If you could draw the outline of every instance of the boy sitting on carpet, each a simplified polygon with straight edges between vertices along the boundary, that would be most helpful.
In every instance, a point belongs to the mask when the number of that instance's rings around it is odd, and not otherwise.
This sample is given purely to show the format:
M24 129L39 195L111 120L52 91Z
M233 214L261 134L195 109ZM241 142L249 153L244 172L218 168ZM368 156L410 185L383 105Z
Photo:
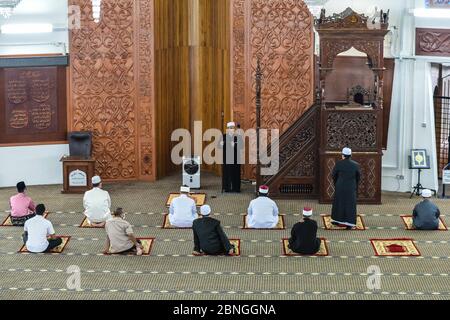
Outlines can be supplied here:
M25 182L21 181L16 185L18 193L10 198L11 217L11 221L14 226L24 226L25 222L29 219L33 218L35 215L35 210L36 208L34 203L30 197L26 195L26 187Z
M125 220L123 210L122 208L117 208L113 213L112 219L106 221L105 228L107 235L106 244L104 254L119 254L134 253L139 256L143 254L143 248L139 240L137 240L133 233L133 230L130 223Z
M49 252L53 249L57 247L62 244L62 239L55 236L55 232L52 223L48 220L43 217L43 216L46 211L46 207L42 204L38 204L36 207L36 216L26 221L24 227L23 241L28 251L34 253L38 253Z

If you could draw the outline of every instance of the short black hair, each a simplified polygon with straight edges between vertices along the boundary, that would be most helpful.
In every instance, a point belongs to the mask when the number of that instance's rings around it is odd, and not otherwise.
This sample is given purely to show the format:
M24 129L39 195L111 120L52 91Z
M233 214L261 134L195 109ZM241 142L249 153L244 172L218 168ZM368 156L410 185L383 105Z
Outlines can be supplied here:
M351 157L351 155L344 155L345 160L346 159L350 159Z
M26 185L24 181L20 181L22 182L18 182L16 186L17 187L17 191L20 193L23 193L25 191L26 187Z
M37 215L41 215L41 216L45 213L46 209L44 204L38 204L36 207L36 213Z
M118 215L122 215L123 213L123 208L120 207L116 209L113 213L113 215L117 216Z
M93 184L93 186L94 188L99 187L101 183L97 183L99 184Z

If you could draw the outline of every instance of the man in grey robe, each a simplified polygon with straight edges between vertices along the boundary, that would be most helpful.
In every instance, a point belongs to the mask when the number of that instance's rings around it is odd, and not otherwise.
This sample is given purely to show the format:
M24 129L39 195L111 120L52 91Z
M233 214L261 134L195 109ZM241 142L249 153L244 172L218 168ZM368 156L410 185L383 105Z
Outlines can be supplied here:
M431 190L426 189L422 191L423 202L422 201L416 205L413 211L413 224L416 229L423 230L437 230L439 227L439 223L440 211L438 207L434 203L430 201L432 194Z

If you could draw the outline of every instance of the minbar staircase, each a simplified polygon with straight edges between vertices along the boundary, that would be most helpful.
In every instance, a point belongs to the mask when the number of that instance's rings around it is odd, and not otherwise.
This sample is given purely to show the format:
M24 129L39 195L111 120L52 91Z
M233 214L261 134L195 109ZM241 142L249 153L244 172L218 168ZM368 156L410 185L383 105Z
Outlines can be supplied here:
M358 202L362 204L380 204L381 200L382 116L382 110L378 108L347 108L325 107L319 104L315 104L309 109L285 132L280 137L278 150L274 145L270 148L268 154L279 152L278 172L270 176L258 175L257 185L265 184L269 186L271 197L281 199L318 199L322 203L332 203L334 195L334 185L332 177L332 171L335 165L341 158L341 149L347 146L353 149L352 158L360 164L361 176L358 192ZM261 165L257 172L261 171L265 167Z
M269 186L271 197L276 198L319 198L319 153L320 119L320 105L316 104L311 107L279 137L279 170L275 175L269 176L258 176L258 185L265 184ZM273 148L269 153L273 151L276 152Z

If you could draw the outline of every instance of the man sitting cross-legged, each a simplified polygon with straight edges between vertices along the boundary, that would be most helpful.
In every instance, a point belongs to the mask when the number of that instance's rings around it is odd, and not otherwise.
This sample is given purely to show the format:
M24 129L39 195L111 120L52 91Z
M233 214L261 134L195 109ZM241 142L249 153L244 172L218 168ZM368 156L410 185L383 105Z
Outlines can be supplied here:
M143 248L139 240L137 240L133 233L133 230L130 223L125 220L123 210L122 208L117 208L113 213L113 217L106 222L105 226L105 230L107 234L107 238L106 243L104 254L117 254L134 253L137 255L142 255L143 251Z
M189 197L190 188L183 185L180 189L181 195L178 197L173 199L170 205L169 212L169 220L171 225L175 227L182 228L188 228L192 227L192 223L198 217L197 212L196 204L195 200Z
M277 206L275 202L268 197L269 189L268 187L263 185L259 189L259 197L251 201L248 208L247 223L248 228L259 228L268 229L275 228L279 220L279 211Z
M229 240L222 228L219 221L210 217L211 209L209 205L205 205L200 208L201 216L203 217L196 219L193 223L194 245L194 255L206 254L209 255L221 255L226 254L230 255L234 254L234 246L230 244Z
M48 220L43 217L43 216L46 211L46 207L42 204L38 204L36 207L36 216L26 221L24 227L23 241L28 251L34 253L50 252L53 249L57 247L62 244L62 239L55 236L55 232L52 223Z
M429 200L432 196L432 192L428 189L422 190L423 201L416 205L413 211L413 224L416 229L421 230L437 230L439 227L439 223L440 211L438 207L434 203Z
M111 206L111 201L110 196L108 192L102 189L102 182L100 176L94 176L92 179L93 189L85 192L83 200L84 209L85 209L84 213L88 220L91 226L96 227L104 227L107 220L111 218L110 208Z
M291 231L291 237L289 240L289 248L296 253L306 255L311 255L315 254L319 251L320 247L321 241L317 236L317 231L318 229L317 222L311 219L312 213L312 209L308 208L304 208L303 213L303 222L299 222L294 225Z
M18 193L10 198L11 217L11 221L14 226L24 226L25 222L29 219L33 218L35 215L35 205L31 198L26 195L26 187L25 182L21 181L16 185Z

